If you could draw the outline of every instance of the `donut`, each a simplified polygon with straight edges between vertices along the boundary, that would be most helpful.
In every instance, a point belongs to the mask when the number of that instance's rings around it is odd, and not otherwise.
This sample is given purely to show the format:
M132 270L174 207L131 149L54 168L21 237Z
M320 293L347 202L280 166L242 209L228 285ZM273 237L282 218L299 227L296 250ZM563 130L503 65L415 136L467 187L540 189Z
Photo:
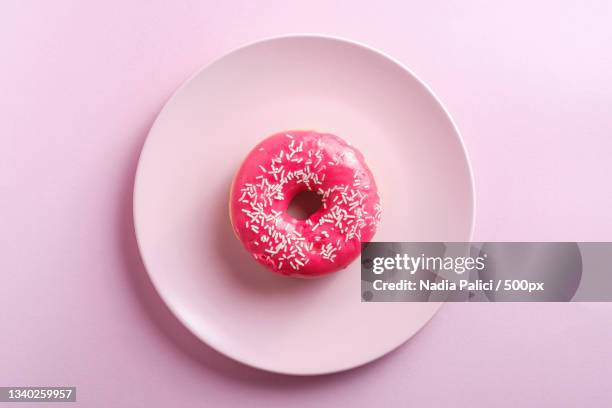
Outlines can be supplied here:
M315 277L329 274L344 268L360 254L361 242L368 242L374 235L381 216L381 205L376 183L360 151L336 135L311 131L298 130L278 133L268 137L255 146L241 164L233 180L230 195L230 218L235 234L255 260L281 275L300 277ZM321 206L305 219L295 218L287 212L289 205L296 195L306 190L318 195Z

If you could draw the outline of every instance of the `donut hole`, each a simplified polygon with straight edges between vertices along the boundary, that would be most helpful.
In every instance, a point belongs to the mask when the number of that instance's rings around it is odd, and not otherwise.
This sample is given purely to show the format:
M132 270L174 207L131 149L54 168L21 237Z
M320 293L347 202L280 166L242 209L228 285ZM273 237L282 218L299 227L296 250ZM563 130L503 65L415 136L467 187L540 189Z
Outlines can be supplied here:
M304 190L295 195L289 204L287 212L290 216L299 220L305 220L322 207L321 197L317 193L308 190Z

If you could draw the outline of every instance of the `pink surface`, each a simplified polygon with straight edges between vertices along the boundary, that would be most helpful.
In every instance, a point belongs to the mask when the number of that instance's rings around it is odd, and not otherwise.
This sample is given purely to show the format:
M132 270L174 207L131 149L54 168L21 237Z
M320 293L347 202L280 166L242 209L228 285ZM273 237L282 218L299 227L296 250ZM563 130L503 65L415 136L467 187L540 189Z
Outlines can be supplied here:
M82 406L179 404L183 406L261 404L272 406L311 406L350 401L355 407L379 404L534 406L609 405L612 401L609 379L612 375L612 304L446 304L428 326L399 350L368 366L339 375L310 378L281 377L245 368L202 346L169 315L146 279L133 238L130 195L137 156L151 122L171 92L201 65L242 43L266 36L297 31L331 33L370 43L402 61L429 83L453 115L463 135L472 160L476 184L476 240L612 240L611 152L612 58L612 6L605 2L539 2L496 6L487 2L423 2L399 6L315 1L292 7L285 3L163 2L98 3L16 1L0 5L0 47L3 51L0 120L0 189L2 196L0 315L0 385L77 385Z

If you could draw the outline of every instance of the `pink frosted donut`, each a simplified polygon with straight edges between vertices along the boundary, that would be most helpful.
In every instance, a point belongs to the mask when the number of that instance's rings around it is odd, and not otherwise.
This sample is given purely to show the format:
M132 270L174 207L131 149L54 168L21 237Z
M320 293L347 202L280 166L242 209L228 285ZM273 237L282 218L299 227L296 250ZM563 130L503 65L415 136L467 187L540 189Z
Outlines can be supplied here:
M275 272L284 275L307 277L321 276L344 268L360 254L360 242L367 242L373 237L382 211L375 181L360 152L342 139L334 135L307 131L289 131L272 135L261 142L249 153L234 178L230 196L230 217L236 235L255 259ZM297 194L306 190L316 193L321 201L321 206L305 220L297 219L288 214L287 210L290 203Z

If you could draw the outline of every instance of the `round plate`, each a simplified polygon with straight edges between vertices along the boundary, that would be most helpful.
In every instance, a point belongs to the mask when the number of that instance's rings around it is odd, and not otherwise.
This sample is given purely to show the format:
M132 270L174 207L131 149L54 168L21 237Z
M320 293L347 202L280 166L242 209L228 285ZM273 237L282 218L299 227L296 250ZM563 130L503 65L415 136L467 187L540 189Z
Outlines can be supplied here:
M430 90L406 68L382 53L354 42L328 37L304 35L269 39L239 48L203 69L178 90L163 109L150 132L142 152L136 176L134 195L135 229L142 257L154 286L177 318L204 342L229 357L258 368L280 373L307 375L337 372L367 363L391 351L416 333L438 311L439 303L362 303L360 297L360 267L358 259L345 270L313 281L276 276L258 265L234 237L228 215L228 196L232 178L242 160L259 140L273 133L288 129L312 129L336 134L348 140L363 152L379 186L383 207L382 220L375 241L469 241L473 219L473 192L470 168L460 136L448 114Z

